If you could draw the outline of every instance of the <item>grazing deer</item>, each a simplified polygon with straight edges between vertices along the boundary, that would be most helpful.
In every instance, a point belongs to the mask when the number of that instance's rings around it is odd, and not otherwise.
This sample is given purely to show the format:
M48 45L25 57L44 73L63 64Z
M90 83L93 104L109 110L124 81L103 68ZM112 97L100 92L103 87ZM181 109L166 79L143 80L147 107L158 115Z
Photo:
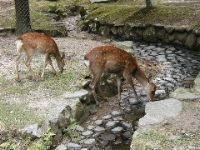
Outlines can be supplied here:
M113 73L117 75L118 76L117 80L118 92L118 99L121 100L121 82L120 77L123 76L128 84L130 84L133 90L136 99L139 100L133 84L132 77L135 77L138 82L147 90L147 95L149 100L153 100L155 94L156 88L155 84L151 83L147 78L144 73L139 67L137 63L136 58L134 57L129 53L112 45L110 46L103 46L97 47L93 49L88 53L85 56L85 63L89 65L89 68L93 76L90 86L91 89L96 103L98 104L97 96L95 91L97 86L100 88L99 85L101 78L102 74L105 73ZM98 91L101 92L101 90Z
M63 52L62 55L59 51L58 47L54 40L49 36L46 35L42 33L30 32L32 33L26 33L20 36L15 43L16 43L17 51L18 55L17 53L16 66L17 80L20 80L19 73L19 64L23 51L27 56L25 64L31 74L33 73L30 64L32 59L35 54L39 53L45 55L45 58L43 70L41 76L43 79L45 70L47 64L50 64L53 70L54 74L56 74L56 71L52 63L51 56L55 57L59 69L62 73L65 64L64 62L64 58L65 56Z

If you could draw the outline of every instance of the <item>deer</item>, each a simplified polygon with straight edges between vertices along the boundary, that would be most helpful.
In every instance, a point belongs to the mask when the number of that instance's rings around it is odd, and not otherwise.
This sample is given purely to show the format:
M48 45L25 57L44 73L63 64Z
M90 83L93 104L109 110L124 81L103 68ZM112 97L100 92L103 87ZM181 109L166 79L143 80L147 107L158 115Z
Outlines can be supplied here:
M27 33L26 33L18 37L15 43L16 45L17 54L16 61L16 70L17 78L16 76L17 81L20 81L19 71L19 67L20 59L22 55L22 53L25 53L26 57L26 58L25 64L28 69L28 70L32 75L33 73L31 66L31 62L34 56L34 55L38 54L45 55L45 58L43 68L41 75L41 78L44 78L45 70L46 67L49 63L51 66L54 74L56 74L56 71L53 65L51 57L53 57L56 59L57 65L61 73L63 72L65 64L64 60L65 56L64 52L60 53L58 47L56 43L52 37L44 34L44 33L31 32Z
M117 83L118 95L118 99L121 100L121 78L122 76L131 87L132 87L134 95L137 101L139 101L139 98L136 92L133 82L132 77L134 77L146 90L149 101L153 101L154 99L156 89L156 85L154 83L150 82L148 78L145 75L145 74L140 68L137 62L135 57L132 54L125 51L113 45L105 45L107 46L102 46L96 47L91 50L84 56L85 63L88 67L89 65L89 69L92 75L92 79L90 84L89 86L93 95L96 104L99 105L98 99L97 98L96 89L98 86L99 94L103 95L99 85L100 83L101 77L105 74L113 74L117 75Z

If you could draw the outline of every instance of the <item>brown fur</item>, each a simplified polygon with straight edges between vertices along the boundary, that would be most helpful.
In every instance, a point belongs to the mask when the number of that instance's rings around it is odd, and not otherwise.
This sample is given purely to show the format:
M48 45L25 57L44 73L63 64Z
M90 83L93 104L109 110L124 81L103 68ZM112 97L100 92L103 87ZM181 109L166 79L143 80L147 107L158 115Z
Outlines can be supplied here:
M22 42L22 46L17 49L18 53L17 59L16 62L17 75L17 79L19 79L19 71L18 69L19 61L22 52L25 52L27 56L26 65L29 69L29 71L31 71L31 67L30 65L32 58L36 52L37 53L43 54L45 55L45 59L43 71L41 76L43 77L44 75L44 71L48 63L49 64L53 67L52 68L54 73L56 73L52 63L51 56L55 57L58 66L61 72L63 71L63 68L65 64L64 61L64 54L63 52L62 57L60 53L57 45L53 39L53 38L42 33L30 32L32 33L26 33L18 37L17 41L21 41Z
M90 86L91 86L92 90L96 103L98 103L96 94L95 90L97 85L99 84L101 77L103 73L114 73L118 75L119 76L123 76L127 82L128 83L130 84L133 89L136 98L138 101L138 97L133 84L132 77L135 77L147 90L148 94L148 98L151 100L155 99L154 98L156 87L153 83L150 83L144 73L139 67L137 63L136 58L134 57L129 53L123 50L112 45L110 46L103 46L97 47L93 49L88 53L85 56L85 60L89 60L89 68L93 76L93 78ZM121 98L121 83L119 77L118 79L118 96L120 100Z

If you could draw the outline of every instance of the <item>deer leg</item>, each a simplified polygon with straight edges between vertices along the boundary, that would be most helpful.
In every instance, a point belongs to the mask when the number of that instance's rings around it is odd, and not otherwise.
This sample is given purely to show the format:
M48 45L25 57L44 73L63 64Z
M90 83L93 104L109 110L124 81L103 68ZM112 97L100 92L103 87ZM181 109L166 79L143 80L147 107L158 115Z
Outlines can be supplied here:
M134 95L137 101L139 101L139 98L135 89L132 79L132 75L128 73L124 73L123 75L126 80L128 84L130 84L133 90Z
M91 66L91 70L93 75L92 81L90 85L91 90L92 88L92 93L94 97L96 104L99 105L98 98L97 100L96 88L98 85L99 84L102 73L102 69L100 68L93 70Z
M48 62L51 66L54 74L56 74L56 71L53 65L51 57L49 55L48 60Z
M31 74L32 76L33 74L33 72L30 64L32 59L32 56L28 55L27 54L27 58L25 64L28 69L28 70Z
M96 87L98 83L99 85L100 76L95 76L93 81L91 82L90 86L92 90L92 93L94 97L96 104L99 105L99 104L96 92Z
M43 69L41 76L41 78L44 78L45 69L49 61L49 55L47 54L46 53L45 58Z
M121 100L121 81L120 77L117 77L117 81L118 95L118 99L120 103Z
M21 53L19 53L16 59L16 73L17 75L16 80L19 81L20 80L19 71L19 66L21 55Z
M99 83L97 84L99 94L103 99L103 100L107 101L107 99L103 94L103 92L101 88L101 84L100 83L101 83L101 79L99 79Z

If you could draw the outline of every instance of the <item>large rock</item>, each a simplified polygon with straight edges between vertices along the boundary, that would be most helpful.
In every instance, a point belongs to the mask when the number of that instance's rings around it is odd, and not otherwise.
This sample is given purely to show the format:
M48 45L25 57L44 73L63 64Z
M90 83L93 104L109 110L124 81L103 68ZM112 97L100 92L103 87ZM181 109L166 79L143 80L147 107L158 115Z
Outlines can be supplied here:
M165 120L166 119L173 117L176 117L181 112L182 108L182 103L178 100L171 98L172 99L167 99L160 101L153 102L147 103L145 110L146 114L143 118L140 119L138 125L141 126L146 126L159 123Z
M31 124L33 125L29 125L22 129L20 129L21 133L25 135L27 135L25 134L29 135L34 138L40 138L43 134L43 132L41 128L40 129L38 124Z
M169 95L171 96L169 97L175 98L181 100L186 100L191 101L200 99L200 96L197 94L193 92L192 93L190 89L180 88L179 88L177 89Z
M66 99L77 98L81 98L88 95L89 94L87 90L82 89L82 90L77 91L72 93L70 92L66 92L64 95Z

